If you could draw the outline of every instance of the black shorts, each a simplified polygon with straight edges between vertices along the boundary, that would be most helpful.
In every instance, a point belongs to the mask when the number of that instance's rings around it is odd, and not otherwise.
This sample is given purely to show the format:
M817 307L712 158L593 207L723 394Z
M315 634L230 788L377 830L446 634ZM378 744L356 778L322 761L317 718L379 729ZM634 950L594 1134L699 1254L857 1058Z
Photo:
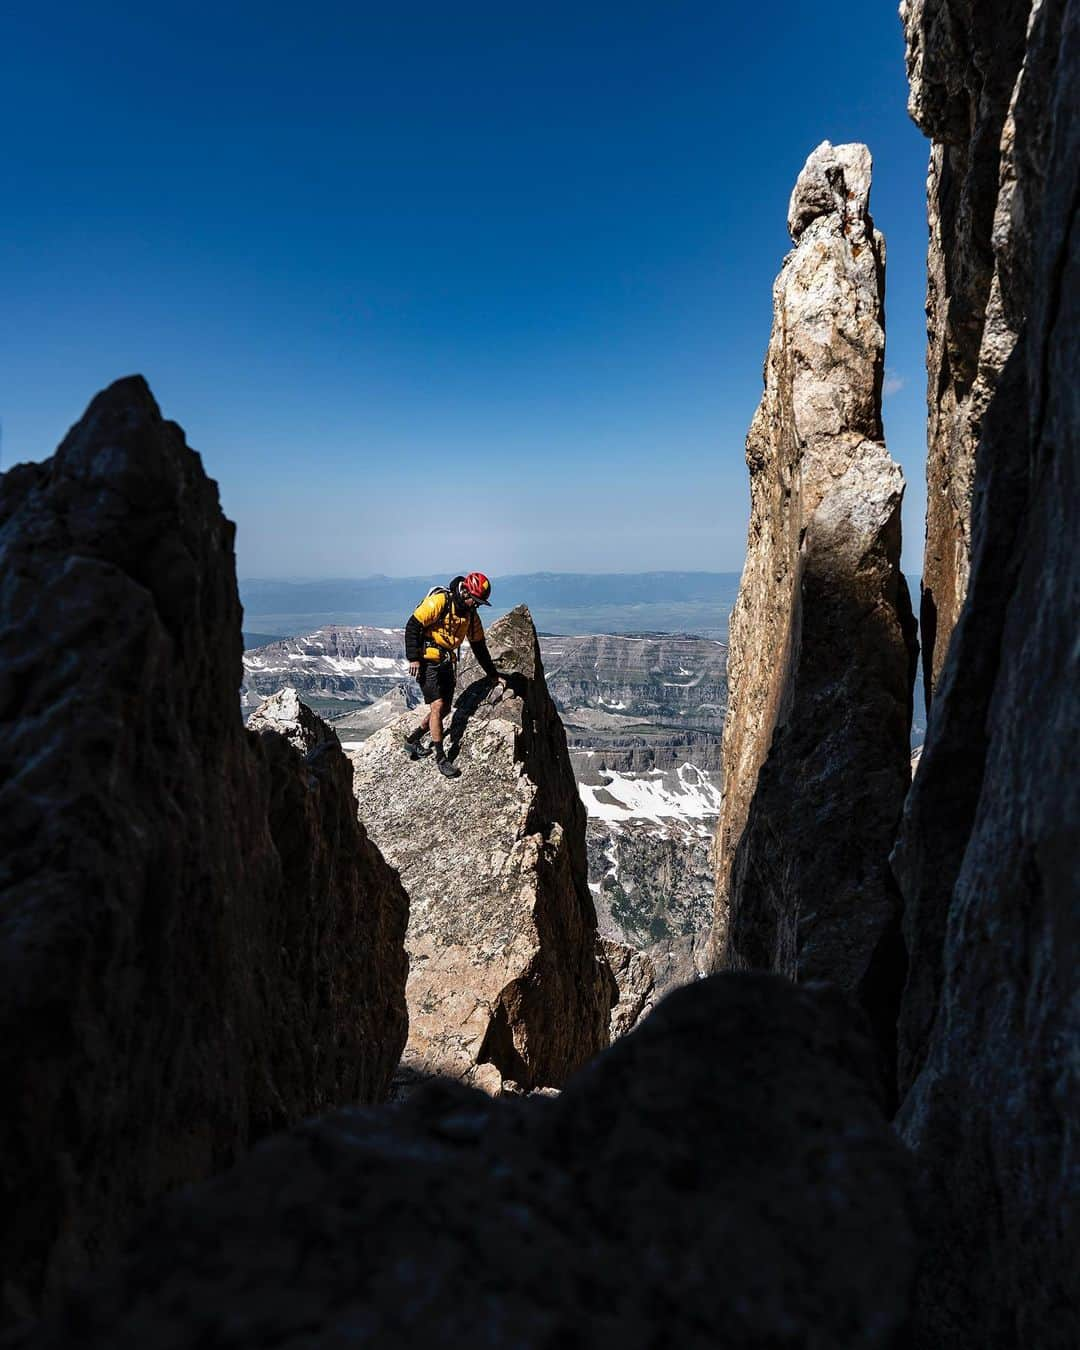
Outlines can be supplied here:
M456 679L454 663L450 661L440 662L422 660L417 678L425 703L430 704L437 700L443 700L447 710L452 703Z

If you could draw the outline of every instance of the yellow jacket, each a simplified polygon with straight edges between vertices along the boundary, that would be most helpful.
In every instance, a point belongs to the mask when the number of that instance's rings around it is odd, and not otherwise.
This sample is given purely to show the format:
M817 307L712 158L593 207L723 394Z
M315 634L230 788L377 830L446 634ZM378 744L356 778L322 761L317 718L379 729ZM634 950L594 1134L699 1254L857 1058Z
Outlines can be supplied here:
M423 629L424 645L418 658L407 652L408 659L441 660L447 652L455 661L461 644L467 638L472 646L485 641L483 624L475 611L465 615L457 615L448 592L438 589L425 597L413 612L413 617Z

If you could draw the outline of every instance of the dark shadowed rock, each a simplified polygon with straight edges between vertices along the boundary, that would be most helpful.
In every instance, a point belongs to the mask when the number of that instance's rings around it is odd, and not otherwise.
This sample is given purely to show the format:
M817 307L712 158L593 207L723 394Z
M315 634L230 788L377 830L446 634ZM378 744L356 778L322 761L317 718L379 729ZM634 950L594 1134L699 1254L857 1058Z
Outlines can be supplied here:
M282 896L292 898L282 949L293 961L303 997L286 1024L293 1036L311 1041L304 1047L311 1097L304 1113L350 1102L383 1100L407 1035L404 990L407 968L404 940L408 901L399 881L357 819L351 766L334 732L289 689L264 700L247 723L270 775L268 825L283 872Z
M933 142L927 181L929 230L927 299L928 429L926 544L922 580L921 627L925 689L929 703L967 590L970 571L972 489L981 422L1022 323L1024 285L1017 273L1026 267L1009 242L1015 216L1024 210L1024 198L1015 196L1016 167L1013 149L1017 118L1023 119L1018 80L1038 83L1045 75L1035 69L1022 73L1031 0L902 0L910 88L909 113Z
M438 1083L417 1092L402 1109L343 1111L266 1144L227 1176L169 1203L119 1267L20 1343L23 1350L59 1347L277 1347L442 1345L451 1347L654 1346L810 1347L820 1350L875 1350L902 1345L914 1262L908 1159L885 1124L866 1077L873 1051L839 996L757 975L724 975L671 995L641 1027L579 1073L556 1100L492 1099L458 1084Z
M469 653L461 659L458 676L459 693L447 736L448 753L462 773L452 782L439 775L432 757L413 762L403 754L402 733L420 721L420 711L409 714L351 751L362 820L386 858L397 868L410 899L408 996L410 1027L404 1065L412 1071L456 1077L498 1092L504 1079L526 1088L556 1086L608 1043L609 1011L617 991L598 943L596 916L586 880L585 810L579 797L560 719L547 691L536 633L527 609L520 607L493 624L487 635L492 658L512 682L500 700Z
M0 478L0 965L0 1205L4 1311L16 1316L116 1249L139 1209L163 1191L226 1167L254 1140L328 1104L380 1098L404 1035L404 893L356 824L342 755L304 759L279 736L247 736L239 718L241 619L234 572L233 527L220 512L217 491L177 425L164 421L144 381L133 377L99 395L50 461L16 467Z
M796 244L774 286L774 324L765 366L765 390L746 442L752 502L746 565L731 625L728 716L724 737L724 786L717 840L717 908L714 939L718 958L733 968L771 969L795 979L832 979L857 1000L873 1019L883 1049L889 1054L903 968L898 899L887 861L910 776L908 732L915 643L907 589L899 568L902 476L881 442L884 244L869 215L870 157L865 145L831 146L827 141L810 156L793 191L788 223Z
M921 1281L916 1345L935 1347L1037 1346L1055 1350L1080 1344L1080 1067L1080 1010L1075 972L1080 940L1080 779L1075 748L1080 741L1078 621L1080 617L1080 207L1080 3L1044 0L1033 15L1024 68L1015 106L1015 188L1011 258L1029 269L1023 326L984 416L976 461L970 586L939 677L923 754L904 818L895 864L903 893L911 967L900 1019L901 1134L915 1150L933 1186L935 1231ZM993 34L958 32L946 54L958 82L975 80ZM941 35L923 26L923 51L933 53Z

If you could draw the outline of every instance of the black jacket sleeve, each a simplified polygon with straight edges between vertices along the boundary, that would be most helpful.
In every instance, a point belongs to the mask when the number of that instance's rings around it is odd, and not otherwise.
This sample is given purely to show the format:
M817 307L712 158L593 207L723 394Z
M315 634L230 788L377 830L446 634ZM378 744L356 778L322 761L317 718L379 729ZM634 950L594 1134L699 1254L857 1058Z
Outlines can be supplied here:
M498 674L489 652L486 641L479 641L474 643L470 642L470 646L481 668L488 677L493 679L498 678Z
M418 619L412 614L406 624L405 633L405 648L406 658L409 662L422 660L425 643L424 630Z

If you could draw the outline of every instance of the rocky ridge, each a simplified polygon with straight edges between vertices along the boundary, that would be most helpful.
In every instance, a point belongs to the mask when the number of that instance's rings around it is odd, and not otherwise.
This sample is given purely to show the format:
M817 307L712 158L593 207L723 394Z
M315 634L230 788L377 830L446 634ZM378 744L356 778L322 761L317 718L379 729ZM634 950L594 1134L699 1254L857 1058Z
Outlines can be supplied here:
M584 809L578 795L559 717L546 689L539 646L529 613L522 606L488 629L489 648L498 668L512 679L499 701L470 652L460 661L458 695L447 735L448 753L462 772L456 781L442 779L430 758L411 762L403 754L402 733L419 722L419 712L409 713L350 752L363 823L388 860L398 869L411 903L408 935L410 1032L403 1065L411 1075L437 1073L499 1091L507 1079L522 1087L557 1086L608 1043L610 1008L616 997L615 983L598 943L595 913L587 884Z
M887 861L910 776L908 735L915 645L906 585L899 568L902 477L882 443L884 244L869 215L871 164L866 146L824 143L811 154L794 187L787 219L794 245L774 286L774 324L765 365L765 390L746 441L752 503L746 563L731 626L729 709L724 734L724 785L717 839L716 959L733 968L771 969L797 979L831 978L864 1006L888 1051L903 972L898 899Z
M405 893L355 821L347 763L335 742L324 752L298 752L287 740L301 729L245 732L235 700L242 652L231 525L221 513L217 491L177 425L164 421L144 381L132 377L99 394L50 461L13 467L0 478L0 965L0 1125L3 1317L24 1315L117 1249L139 1213L156 1195L228 1167L253 1141L320 1109L383 1096L405 1034Z

